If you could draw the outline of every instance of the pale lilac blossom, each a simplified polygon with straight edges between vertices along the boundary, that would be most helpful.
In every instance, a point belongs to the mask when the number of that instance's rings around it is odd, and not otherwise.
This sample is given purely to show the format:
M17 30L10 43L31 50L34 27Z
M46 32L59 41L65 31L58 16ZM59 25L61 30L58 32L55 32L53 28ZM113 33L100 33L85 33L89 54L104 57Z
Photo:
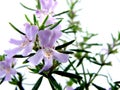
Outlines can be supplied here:
M5 54L6 53L8 57L12 57L19 52L22 51L22 55L25 56L29 54L32 50L36 37L37 31L38 33L38 28L35 26L33 26L27 23L24 24L24 29L25 35L23 35L21 36L21 40L11 39L10 42L11 43L15 45L16 45L16 47L12 49L8 50L5 50Z
M54 46L56 41L58 40L62 33L60 31L54 30L41 30L41 32L40 30L38 34L39 38L41 47L41 49L37 51L37 52L34 56L30 57L28 61L29 61L35 65L38 65L43 59L45 63L43 67L40 71L40 72L44 70L48 70L53 64L53 61L54 59L61 63L64 63L68 61L68 55L66 54L61 53L57 51L56 51Z
M66 89L67 90L74 90L71 86L67 86Z
M57 1L55 0L40 0L41 8L41 10L45 12L46 13L53 13L55 8L57 4Z
M15 59L11 58L5 58L5 60L1 61L0 62L0 78L6 78L3 80L8 81L12 80L11 79L11 75L12 76L16 74L16 71L13 67L15 63Z
M36 15L40 20L40 24L42 24L42 23L45 19L48 15L49 16L47 21L46 24L47 25L54 24L56 19L53 17L54 11L55 6L57 5L57 1L55 0L40 0L41 8L40 10L36 10Z

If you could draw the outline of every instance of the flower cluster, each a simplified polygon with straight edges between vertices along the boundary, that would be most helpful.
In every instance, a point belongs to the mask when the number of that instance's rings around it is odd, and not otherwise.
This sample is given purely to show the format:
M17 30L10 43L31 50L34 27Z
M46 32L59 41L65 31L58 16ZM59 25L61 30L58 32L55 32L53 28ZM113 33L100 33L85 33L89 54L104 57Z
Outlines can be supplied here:
M56 50L55 51L55 46L56 42L61 36L62 34L61 29L61 25L56 23L57 23L57 20L54 16L53 18L54 9L57 3L57 1L53 0L40 0L41 8L36 10L35 15L37 16L38 22L40 24L32 24L28 22L24 24L23 28L24 29L19 31L22 32L21 36L21 40L11 39L10 38L10 43L16 45L16 47L11 49L5 50L6 57L8 57L4 59L6 60L0 62L0 77L4 77L6 78L4 79L9 81L11 77L11 75L15 75L16 72L13 66L14 66L13 64L15 57L15 55L19 54L26 57L27 55L28 57L31 53L35 52L35 54L34 55L29 57L28 59L28 63L29 62L36 66L37 65L39 65L42 61L44 62L43 67L39 72L39 73L43 71L49 70L53 65L53 60L57 60L60 63L64 63L68 61L68 55L66 54L61 53ZM57 25L55 27L55 23Z
M15 64L15 61L17 61L13 58L7 58L7 56L4 60L0 61L0 78L3 78L4 80L9 81L11 79L11 75L15 75L16 74L16 70L13 68Z

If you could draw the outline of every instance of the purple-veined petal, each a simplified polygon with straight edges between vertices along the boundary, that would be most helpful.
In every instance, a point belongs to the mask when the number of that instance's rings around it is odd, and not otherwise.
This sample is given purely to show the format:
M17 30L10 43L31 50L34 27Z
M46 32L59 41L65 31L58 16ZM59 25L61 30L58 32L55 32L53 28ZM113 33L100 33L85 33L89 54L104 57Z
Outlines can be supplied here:
M53 49L53 53L54 59L55 59L60 62L63 63L67 62L69 57L67 54L59 53L58 51L54 50Z
M66 89L67 90L74 90L71 86L67 86Z
M47 21L46 20L46 25L50 25L55 23L55 18L50 15L49 16L49 17Z
M41 6L42 6L42 10L44 10L48 12L53 12L54 9L57 4L57 1L55 0L40 0Z
M7 73L5 77L5 81L10 81L11 77L11 74L9 73Z
M52 5L52 0L40 0L42 7L43 10L45 10L49 11L49 7L50 9Z
M40 73L43 71L49 70L49 67L50 69L53 64L52 56L51 58L47 59L49 58L44 58L45 63L43 67L39 72Z
M22 50L22 49L23 48L17 47L16 48L8 50L3 51L7 54L7 57L11 58L12 57L16 54Z
M15 69L12 68L10 72L10 74L15 75L17 73Z
M51 38L48 44L49 47L53 47L55 43L57 40L58 39L59 39L62 34L62 32L61 31L53 30L52 31L53 34L51 34Z
M8 81L11 79L11 76L16 74L16 70L13 68L14 62L14 60L16 59L12 58L5 57L5 60L4 61L0 61L0 78L6 77L5 78L5 80Z
M38 32L38 28L35 26L33 26L27 23L23 24L25 25L25 29L26 35L28 39L34 41L37 33Z
M33 43L31 43L25 47L22 54L24 56L26 56L32 51Z
M32 64L37 65L42 61L43 57L43 51L42 50L38 50L36 54L28 59L28 62L29 60Z
M52 33L53 35L52 31L48 30L44 30L44 32L42 29L41 32L40 30L38 34L39 36L40 44L44 47L49 47L47 46L51 39Z
M4 70L1 70L0 73L0 78L3 78L5 75L6 74Z
M39 35L40 43L43 47L53 47L54 45L54 44L61 35L62 33L59 31L55 31L57 30L53 31L55 30L43 30L45 31L41 31L37 34Z
M51 8L51 11L54 12L54 10L58 3L57 0L53 0L54 3Z
M9 42L16 45L19 45L24 41L20 40L10 39L10 41Z

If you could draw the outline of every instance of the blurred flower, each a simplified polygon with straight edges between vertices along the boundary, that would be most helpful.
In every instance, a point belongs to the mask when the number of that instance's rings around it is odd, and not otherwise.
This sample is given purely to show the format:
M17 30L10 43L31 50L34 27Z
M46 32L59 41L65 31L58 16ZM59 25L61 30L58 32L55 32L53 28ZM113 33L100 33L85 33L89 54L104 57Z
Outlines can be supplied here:
M71 86L67 86L66 89L67 90L74 90Z
M40 10L36 10L36 14L37 16L40 20L40 24L42 24L42 23L45 19L48 15L49 16L47 22L46 20L46 25L54 24L55 22L55 18L53 17L54 9L57 4L57 1L55 0L40 0L41 8Z
M55 0L40 0L41 8L41 10L47 13L52 13L53 12L56 5L57 5L57 1Z
M45 31L41 30L38 34L41 46L41 49L37 51L37 53L33 56L29 58L29 61L35 65L37 65L44 59L45 64L44 66L40 71L40 72L44 70L48 70L53 64L53 59L57 60L62 63L63 63L67 62L68 58L68 55L66 54L61 53L57 52L54 48L54 45L57 40L61 35L62 33L60 31L54 30L43 30Z
M5 60L4 61L0 61L0 78L5 78L5 81L9 81L11 78L11 76L16 74L16 70L12 67L15 65L15 59L11 58L5 58Z
M10 42L11 43L17 45L17 47L9 50L5 50L5 54L6 53L8 57L12 57L13 56L17 53L23 50L23 51L22 55L25 56L29 54L32 50L34 44L35 38L36 40L36 35L38 30L36 26L31 26L31 25L27 23L25 24L24 25L25 35L21 36L22 40L11 39Z

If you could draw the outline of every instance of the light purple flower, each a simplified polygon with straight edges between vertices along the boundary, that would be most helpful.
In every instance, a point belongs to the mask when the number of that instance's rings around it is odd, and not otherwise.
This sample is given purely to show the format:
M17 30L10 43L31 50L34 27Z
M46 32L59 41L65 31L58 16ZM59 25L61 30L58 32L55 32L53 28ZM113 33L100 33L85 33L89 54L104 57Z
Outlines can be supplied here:
M14 48L9 50L5 50L5 54L6 53L8 57L12 57L13 56L17 53L21 51L23 51L22 55L25 56L29 54L32 50L34 44L35 38L36 40L36 35L38 31L38 28L35 26L31 26L31 25L27 23L23 25L25 26L24 27L25 35L22 35L21 38L23 39L20 40L12 39L11 38L10 43L17 45L18 46Z
M13 67L13 66L15 63L14 64L15 59L11 58L7 58L3 61L0 61L0 78L4 78L5 76L5 81L9 81L11 78L11 76L16 74L16 71Z
M45 63L45 64L41 70L40 71L40 72L44 70L48 70L53 64L53 59L54 59L60 62L60 63L64 63L68 61L68 55L66 54L60 53L54 49L55 42L56 42L59 37L60 37L62 33L60 31L54 30L45 30L43 31L42 29L41 32L40 30L38 34L39 38L41 47L41 49L37 51L37 52L34 56L30 57L28 61L29 61L35 65L38 65L43 59Z
M55 0L40 0L41 8L40 10L36 10L36 15L40 20L40 24L42 24L42 23L45 19L48 15L49 16L48 21L47 19L46 25L54 24L56 21L54 20L56 20L53 16L55 6L57 5L57 1Z
M56 19L52 16L45 13L43 11L37 10L36 13L37 18L38 17L40 22L39 22L41 25L48 15L48 18L45 24L47 25L45 26L52 24L54 24L56 21Z
M40 0L41 8L41 10L47 13L51 12L52 13L53 12L56 5L57 5L57 1L55 0Z
M67 86L66 89L67 90L74 90L71 86Z

